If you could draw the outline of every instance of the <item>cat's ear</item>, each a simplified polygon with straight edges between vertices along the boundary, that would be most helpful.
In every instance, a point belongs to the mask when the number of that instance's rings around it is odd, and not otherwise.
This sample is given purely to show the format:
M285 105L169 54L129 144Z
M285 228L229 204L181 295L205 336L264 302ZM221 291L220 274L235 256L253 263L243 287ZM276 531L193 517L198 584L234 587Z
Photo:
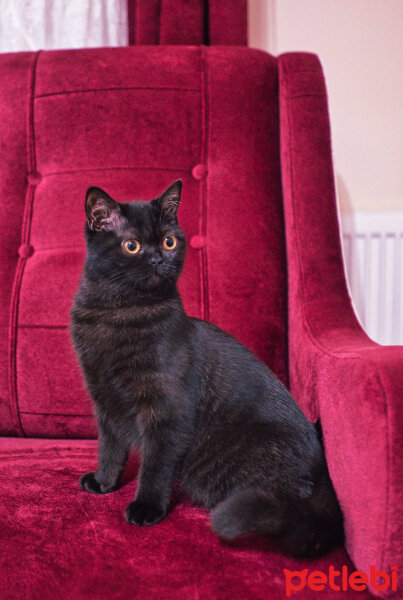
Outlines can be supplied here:
M167 221L177 221L177 214L180 203L182 186L182 180L177 180L163 192L163 193L156 201L160 209L162 218Z
M111 231L116 229L122 217L119 204L114 200L105 192L99 188L95 187L92 187L87 190L85 204L86 215L89 228L94 231Z

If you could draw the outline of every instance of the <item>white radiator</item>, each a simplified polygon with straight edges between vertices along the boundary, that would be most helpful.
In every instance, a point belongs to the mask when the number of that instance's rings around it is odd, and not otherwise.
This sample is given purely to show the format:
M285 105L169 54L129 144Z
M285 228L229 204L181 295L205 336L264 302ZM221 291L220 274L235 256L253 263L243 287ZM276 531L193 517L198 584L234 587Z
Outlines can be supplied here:
M356 313L363 327L369 336L378 343L388 345L403 344L403 212L356 212L352 213L342 213L341 218L344 260L351 295Z

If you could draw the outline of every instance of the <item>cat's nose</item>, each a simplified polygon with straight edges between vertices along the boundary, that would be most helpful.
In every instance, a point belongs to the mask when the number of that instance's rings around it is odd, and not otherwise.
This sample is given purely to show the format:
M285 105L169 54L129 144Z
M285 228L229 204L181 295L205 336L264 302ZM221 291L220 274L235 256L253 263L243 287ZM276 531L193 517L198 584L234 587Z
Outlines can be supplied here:
M156 266L162 263L163 261L162 257L159 255L154 255L149 259L149 263L154 266Z

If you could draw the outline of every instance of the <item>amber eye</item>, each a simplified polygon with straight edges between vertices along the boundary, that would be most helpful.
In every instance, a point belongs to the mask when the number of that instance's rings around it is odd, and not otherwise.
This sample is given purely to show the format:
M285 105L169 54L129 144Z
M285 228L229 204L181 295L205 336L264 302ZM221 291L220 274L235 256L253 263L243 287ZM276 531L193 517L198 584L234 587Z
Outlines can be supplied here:
M173 236L166 236L163 241L163 245L164 249L168 250L172 250L176 248L177 244L177 239L176 237L172 235Z
M141 247L140 242L137 240L132 239L134 240L127 240L123 243L123 247L125 251L129 254L133 255L138 253Z

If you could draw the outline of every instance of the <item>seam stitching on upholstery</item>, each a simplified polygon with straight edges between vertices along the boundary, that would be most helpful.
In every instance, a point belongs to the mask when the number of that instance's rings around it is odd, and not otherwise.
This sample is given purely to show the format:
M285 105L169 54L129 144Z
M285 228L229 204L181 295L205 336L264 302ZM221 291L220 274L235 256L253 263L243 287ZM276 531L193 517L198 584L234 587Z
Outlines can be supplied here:
M94 414L88 414L66 413L61 413L41 412L31 411L21 410L20 412L21 414L34 415L44 416L57 417L83 417L94 418Z
M208 137L209 131L208 122L209 116L208 112L207 71L207 67L206 48L202 44L200 47L200 67L201 79L202 101L201 109L202 109L201 119L202 123L201 156L201 164L207 167L208 147ZM200 255L202 302L202 314L204 319L209 320L210 316L209 288L208 283L208 272L207 245L200 250ZM206 183L207 179L205 176L200 182L199 192L200 194L200 213L199 217L200 221L200 234L206 238L207 232L207 194Z
M161 45L161 27L162 11L163 9L162 4L163 0L159 0L158 7L158 21L157 40L157 45Z
M98 92L117 91L145 90L154 91L168 91L191 92L200 93L200 89L194 88L168 87L146 86L118 86L120 87L96 88L91 88L79 90L65 90L57 92L51 92L47 93L39 94L34 97L34 100L50 97L62 95L66 95Z
M11 410L12 410L14 421L13 425L17 425L20 434L25 435L22 426L18 406L16 394L16 339L17 317L17 310L20 281L22 277L22 272L24 259L20 257L17 264L12 292L12 297L10 307L9 342L9 359L8 363L9 375L9 389Z
M209 213L209 202L210 198L209 191L209 179L208 172L211 129L211 123L210 100L211 96L210 85L210 78L209 63L207 57L208 48L204 46L204 53L205 105L205 153L204 158L207 171L207 176L204 180L205 218L205 235L207 240L208 217ZM211 302L209 279L209 272L208 268L209 264L209 247L206 243L205 250L205 282L206 290L207 312L206 320L210 320Z
M138 8L138 0L133 0L133 21L134 19L133 28L133 45L137 45L138 34L137 29Z
M171 167L166 167L136 166L132 167L124 166L117 166L115 167L96 167L90 168L76 169L61 171L57 171L45 173L41 172L41 176L44 177L55 176L67 174L74 174L83 172L84 173L94 171L135 170L159 170L187 172L191 169L185 167L181 168Z
M289 165L290 163L290 182L292 202L291 201L294 225L294 234L296 242L298 261L298 268L302 285L303 281L302 272L299 250L299 242L296 224L295 204L294 199L294 174L292 154L292 136L290 115L288 98L285 93L286 114L288 129ZM309 399L310 410L317 413L315 416L319 414L319 404L317 399ZM304 322L306 319L304 301L302 304L302 308L304 316ZM304 299L304 289L302 289L303 301ZM289 345L289 353L291 350L290 343ZM290 376L290 386L291 384L291 374ZM290 304L287 309L290 310Z
M43 247L43 248L35 246L35 254L42 252L68 251L75 250L85 251L85 245L75 246L71 246L65 245L65 246Z
M379 381L379 384L382 391L386 418L386 438L387 458L386 479L385 502L386 509L385 514L383 542L382 548L380 552L380 568L385 567L386 541L388 536L390 519L390 489L389 491L391 480L391 445L390 434L391 430L390 423L390 413L386 394L381 372L374 364Z
M210 34L209 1L207 0L203 0L203 7L202 5L203 13L203 44L207 46L211 45L210 44Z
M66 325L40 325L24 324L20 324L18 325L19 329L66 329L70 326Z
M45 453L46 454L58 451L54 456L47 457L47 459L54 460L60 460L60 456L66 455L65 450L68 450L68 457L80 460L81 458L87 460L87 456L83 456L83 454L87 454L91 457L96 449L97 438L85 438L84 440L77 438L30 438L36 440L46 439L47 441L62 442L66 443L70 441L77 442L85 441L86 442L94 442L94 448L74 447L65 445L61 446L52 446L44 448L38 448L34 450L30 449L6 450L0 448L1 460L11 462L18 457L19 461L24 459L31 460L33 454L37 455L40 451L41 454ZM21 440L25 438L17 438ZM60 451L64 452L62 455Z
M30 136L29 138L30 142L28 159L30 171L36 171L36 145L35 134L34 111L34 105L36 84L37 68L38 63L39 59L40 51L38 51L35 56L32 69L31 90L29 118L29 132Z
M323 92L319 92L317 93L307 93L297 94L293 95L293 94L288 95L288 97L290 100L294 99L310 97L326 97L326 96Z
M200 162L203 163L204 143L205 130L204 129L204 111L205 107L204 102L204 88L203 65L203 53L202 46L200 46L200 79L202 92L200 101L201 103L201 137L200 158ZM204 268L203 257L203 249L200 249L199 254L199 274L200 296L200 310L201 318L205 318L205 300L204 279L203 272ZM198 225L199 235L203 236L203 221L202 217L203 209L203 181L199 180L199 206Z
M284 342L285 358L284 362L285 380L286 387L290 390L290 359L289 336L289 300L288 293L289 287L287 263L286 229L284 204L281 167L281 157L280 138L281 134L280 127L280 84L279 63L279 59L275 57L277 96L277 132L278 154L280 185L280 196L282 212L283 239L284 247L284 266L286 270L285 287L285 312L286 320L284 333L285 337Z
M26 437L26 435L21 422L18 401L17 376L17 337L20 293L24 269L26 262L26 258L20 256L18 262L15 274L10 311L10 316L9 337L10 341L9 350L9 373L10 399L15 418L21 434ZM40 51L35 54L31 69L30 92L28 110L27 135L27 166L30 173L36 169L34 115L34 94L35 90L37 65L39 57ZM21 243L28 243L29 239L30 225L34 192L34 186L28 183L25 196L25 202L22 226L21 229Z

